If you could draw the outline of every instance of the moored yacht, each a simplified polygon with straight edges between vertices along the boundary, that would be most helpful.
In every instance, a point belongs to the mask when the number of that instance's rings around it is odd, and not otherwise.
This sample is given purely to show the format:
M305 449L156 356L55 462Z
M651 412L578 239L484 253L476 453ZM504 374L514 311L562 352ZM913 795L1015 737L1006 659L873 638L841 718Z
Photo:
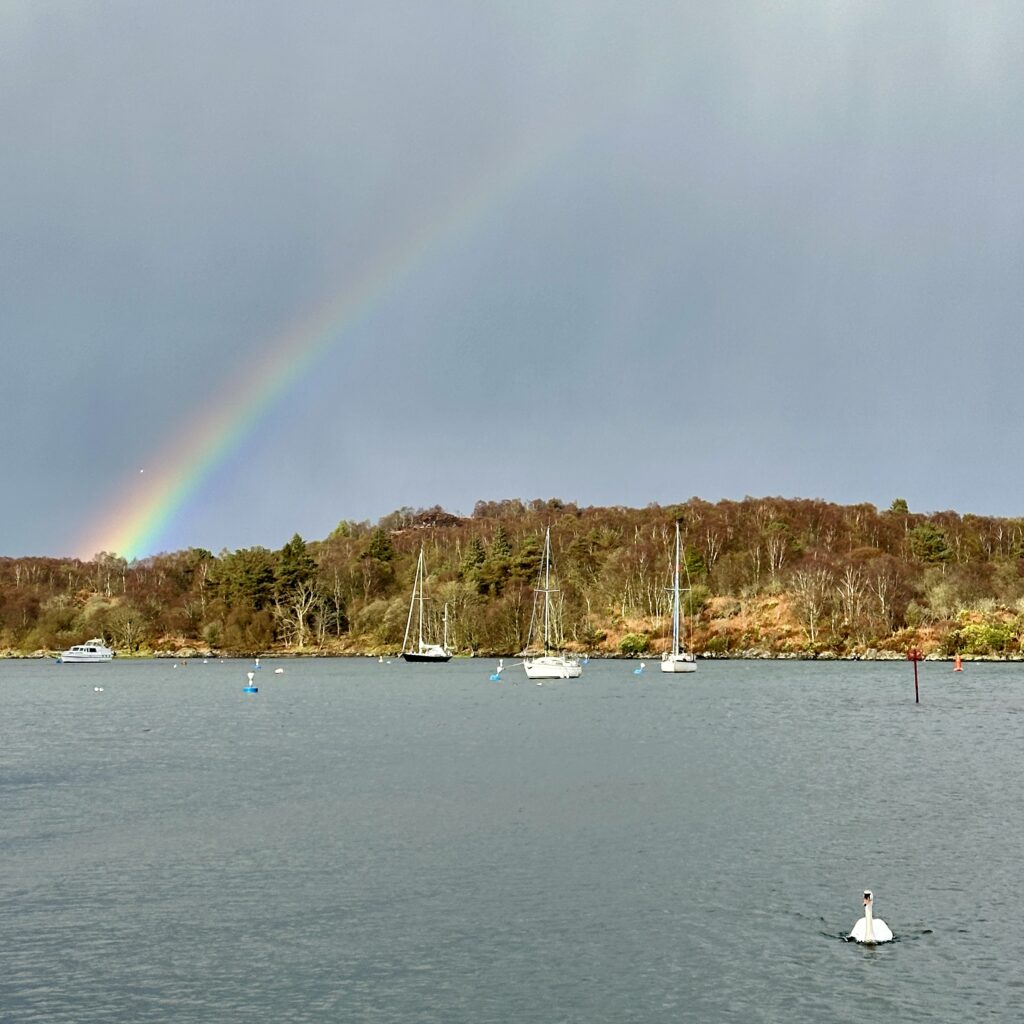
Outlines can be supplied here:
M527 677L534 680L579 678L582 674L582 668L577 657L551 651L549 646L552 614L551 593L558 593L557 586L552 586L552 578L550 543L550 528L546 531L543 558L538 583L535 592L534 610L523 664ZM543 652L535 655L528 654L537 617L538 603L542 600L542 634Z
M680 532L678 521L676 525L674 570L673 581L673 634L671 651L662 653L661 672L674 673L693 672L697 669L695 654L682 648L680 636L680 588L679 584L680 560Z
M431 643L424 640L425 627L424 594L426 573L424 563L424 554L421 546L418 559L405 635L401 655L406 662L430 663L446 663L452 658L452 652L448 647L448 629L447 604L444 605L443 626L444 630L442 643ZM416 645L412 645L410 637L414 615L417 619L417 627L418 639Z
M106 646L102 638L94 638L81 645L76 645L61 653L57 660L62 663L94 663L110 661L114 656L114 652Z

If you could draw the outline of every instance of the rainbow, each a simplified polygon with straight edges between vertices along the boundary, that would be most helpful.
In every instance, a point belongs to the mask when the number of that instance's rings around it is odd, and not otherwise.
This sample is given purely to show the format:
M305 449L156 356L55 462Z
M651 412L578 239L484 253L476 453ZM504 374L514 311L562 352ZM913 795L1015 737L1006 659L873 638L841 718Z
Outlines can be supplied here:
M99 552L115 553L131 561L157 552L162 538L218 467L235 452L277 403L343 335L443 245L453 243L480 223L485 214L532 180L584 136L583 130L566 133L549 133L547 145L535 145L511 160L504 153L476 182L430 212L410 233L382 252L355 277L346 281L339 291L297 319L267 345L264 354L241 380L237 379L200 414L175 432L172 440L145 462L156 471L132 476L109 507L72 547L77 556L87 560Z

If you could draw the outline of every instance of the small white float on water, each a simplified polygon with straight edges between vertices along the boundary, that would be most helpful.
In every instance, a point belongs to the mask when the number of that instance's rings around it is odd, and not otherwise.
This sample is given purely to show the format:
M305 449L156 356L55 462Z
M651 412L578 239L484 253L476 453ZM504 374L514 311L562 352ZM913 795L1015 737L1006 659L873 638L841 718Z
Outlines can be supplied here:
M849 936L850 939L863 944L876 944L892 941L894 937L892 932L882 919L873 917L873 894L871 890L863 890L864 916L856 922Z

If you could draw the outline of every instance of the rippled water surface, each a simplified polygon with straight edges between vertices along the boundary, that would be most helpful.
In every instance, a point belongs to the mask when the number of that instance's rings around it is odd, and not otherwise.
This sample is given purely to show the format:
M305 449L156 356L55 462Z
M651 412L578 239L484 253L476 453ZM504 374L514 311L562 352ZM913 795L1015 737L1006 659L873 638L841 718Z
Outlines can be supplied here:
M0 662L0 1020L21 1022L275 1021L486 1022L972 1021L1024 1019L1022 860L1024 822L1024 666L922 665L920 706L916 706L910 664L702 663L693 676L634 675L635 662L590 662L581 681L534 685L514 667L492 684L493 661L457 661L443 667L356 660L268 661L257 677L259 696L242 695L247 664ZM865 886L899 941L872 950L840 940L857 918Z

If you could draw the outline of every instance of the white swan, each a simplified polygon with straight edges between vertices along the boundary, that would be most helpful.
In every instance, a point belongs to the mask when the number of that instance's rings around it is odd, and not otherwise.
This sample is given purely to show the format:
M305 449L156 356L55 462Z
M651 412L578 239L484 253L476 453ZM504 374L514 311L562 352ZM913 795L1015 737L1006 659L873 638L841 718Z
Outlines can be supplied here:
M893 933L882 919L873 917L872 909L873 901L873 892L865 889L863 896L864 916L856 922L849 936L852 940L865 944L874 944L893 941Z

